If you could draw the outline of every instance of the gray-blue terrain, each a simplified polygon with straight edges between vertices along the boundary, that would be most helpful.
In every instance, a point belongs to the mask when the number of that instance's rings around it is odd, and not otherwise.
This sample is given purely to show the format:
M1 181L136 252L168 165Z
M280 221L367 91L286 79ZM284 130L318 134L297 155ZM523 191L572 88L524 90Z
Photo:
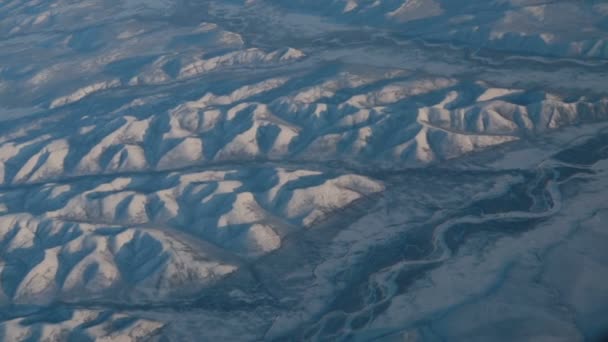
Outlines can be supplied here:
M0 341L539 341L600 341L608 336L608 1L597 0L0 0Z

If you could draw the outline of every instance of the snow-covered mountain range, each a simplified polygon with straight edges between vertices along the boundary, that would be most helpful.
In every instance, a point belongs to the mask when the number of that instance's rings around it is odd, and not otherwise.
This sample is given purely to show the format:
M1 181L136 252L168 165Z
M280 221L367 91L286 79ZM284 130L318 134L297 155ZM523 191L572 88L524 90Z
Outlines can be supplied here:
M83 0L7 0L0 3L0 341L256 341L260 340L559 341L598 340L608 333L608 264L606 219L608 192L608 4L602 1L532 0L228 0Z

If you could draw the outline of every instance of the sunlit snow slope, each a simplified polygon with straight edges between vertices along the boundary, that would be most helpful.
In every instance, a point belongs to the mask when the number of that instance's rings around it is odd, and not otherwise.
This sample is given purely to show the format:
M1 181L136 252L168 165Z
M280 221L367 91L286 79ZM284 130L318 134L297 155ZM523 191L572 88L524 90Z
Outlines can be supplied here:
M58 0L0 1L0 341L255 341L259 340L594 341L608 335L608 230L608 5L602 1L530 0L201 0Z

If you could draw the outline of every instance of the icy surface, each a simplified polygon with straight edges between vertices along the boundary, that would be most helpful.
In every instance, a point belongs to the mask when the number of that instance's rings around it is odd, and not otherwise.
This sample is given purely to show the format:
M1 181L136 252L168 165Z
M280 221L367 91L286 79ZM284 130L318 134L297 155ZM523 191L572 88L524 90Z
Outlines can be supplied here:
M0 2L0 341L201 341L315 340L368 341L598 341L608 336L608 5L602 1L530 0L173 0L5 1Z

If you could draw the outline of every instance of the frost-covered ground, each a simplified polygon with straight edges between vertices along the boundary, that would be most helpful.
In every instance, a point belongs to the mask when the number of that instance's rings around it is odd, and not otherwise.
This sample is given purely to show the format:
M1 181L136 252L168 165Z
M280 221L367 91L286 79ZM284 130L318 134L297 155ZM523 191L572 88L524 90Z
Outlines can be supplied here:
M598 341L608 335L608 5L604 1L528 0L122 0L0 1L0 341L254 341L258 340L533 341Z

